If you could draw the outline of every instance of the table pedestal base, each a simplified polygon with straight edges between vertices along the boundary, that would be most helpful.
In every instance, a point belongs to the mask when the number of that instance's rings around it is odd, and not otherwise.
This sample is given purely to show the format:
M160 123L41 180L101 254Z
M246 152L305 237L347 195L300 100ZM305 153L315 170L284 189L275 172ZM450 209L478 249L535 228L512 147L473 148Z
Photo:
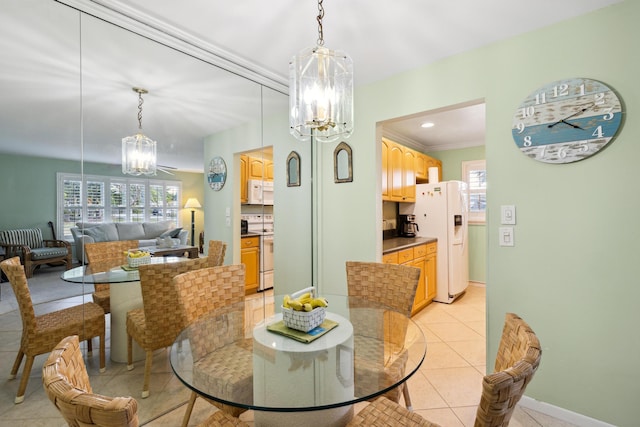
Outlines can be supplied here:
M111 360L120 363L127 363L127 345L126 318L127 312L134 309L143 307L140 282L125 282L123 283L110 283L110 292L111 323L110 332L110 350ZM145 360L145 351L133 340L133 361Z

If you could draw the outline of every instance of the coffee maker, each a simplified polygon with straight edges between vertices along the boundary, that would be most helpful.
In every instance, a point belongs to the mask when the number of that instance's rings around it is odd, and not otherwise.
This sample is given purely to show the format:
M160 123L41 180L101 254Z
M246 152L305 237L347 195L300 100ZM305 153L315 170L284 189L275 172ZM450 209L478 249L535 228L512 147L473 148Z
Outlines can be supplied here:
M417 233L419 230L418 225L415 221L415 215L411 214L406 215L399 215L400 220L399 223L400 227L399 228L399 233L401 237L416 237Z

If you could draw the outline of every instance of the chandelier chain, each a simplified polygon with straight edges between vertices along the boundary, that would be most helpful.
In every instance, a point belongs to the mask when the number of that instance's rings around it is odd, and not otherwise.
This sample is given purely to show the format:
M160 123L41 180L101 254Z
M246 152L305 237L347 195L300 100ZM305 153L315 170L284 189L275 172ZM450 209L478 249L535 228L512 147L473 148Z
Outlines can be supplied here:
M142 130L142 109L143 103L142 92L140 91L137 93L139 94L138 113L137 117L138 119L139 126L139 130Z
M323 31L322 20L324 17L324 9L322 4L324 0L318 0L318 14L317 18L318 26L318 38L317 42L318 46L324 46Z

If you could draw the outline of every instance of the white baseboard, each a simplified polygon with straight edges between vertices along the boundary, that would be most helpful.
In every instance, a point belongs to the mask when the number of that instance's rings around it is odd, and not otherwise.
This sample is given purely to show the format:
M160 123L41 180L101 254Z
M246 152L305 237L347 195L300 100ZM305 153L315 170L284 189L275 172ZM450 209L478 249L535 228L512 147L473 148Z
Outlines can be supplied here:
M518 403L521 407L529 409L578 426L585 427L615 427L614 425L579 414L560 407L536 400L524 395Z
M485 282L471 281L469 281L469 285L472 286L482 287L486 287L486 286Z

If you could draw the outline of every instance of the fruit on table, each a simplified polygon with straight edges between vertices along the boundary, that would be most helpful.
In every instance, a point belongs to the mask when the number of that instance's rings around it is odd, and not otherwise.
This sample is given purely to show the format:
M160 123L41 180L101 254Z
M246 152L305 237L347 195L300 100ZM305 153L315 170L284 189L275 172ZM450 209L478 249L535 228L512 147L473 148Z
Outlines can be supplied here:
M292 309L298 311L311 311L317 307L326 307L329 305L325 297L319 297L313 298L311 293L307 292L298 297L294 299L289 295L285 295L283 299L283 307Z
M126 252L126 253L129 258L140 258L145 257L150 255L150 253L145 251L137 250L133 251Z

